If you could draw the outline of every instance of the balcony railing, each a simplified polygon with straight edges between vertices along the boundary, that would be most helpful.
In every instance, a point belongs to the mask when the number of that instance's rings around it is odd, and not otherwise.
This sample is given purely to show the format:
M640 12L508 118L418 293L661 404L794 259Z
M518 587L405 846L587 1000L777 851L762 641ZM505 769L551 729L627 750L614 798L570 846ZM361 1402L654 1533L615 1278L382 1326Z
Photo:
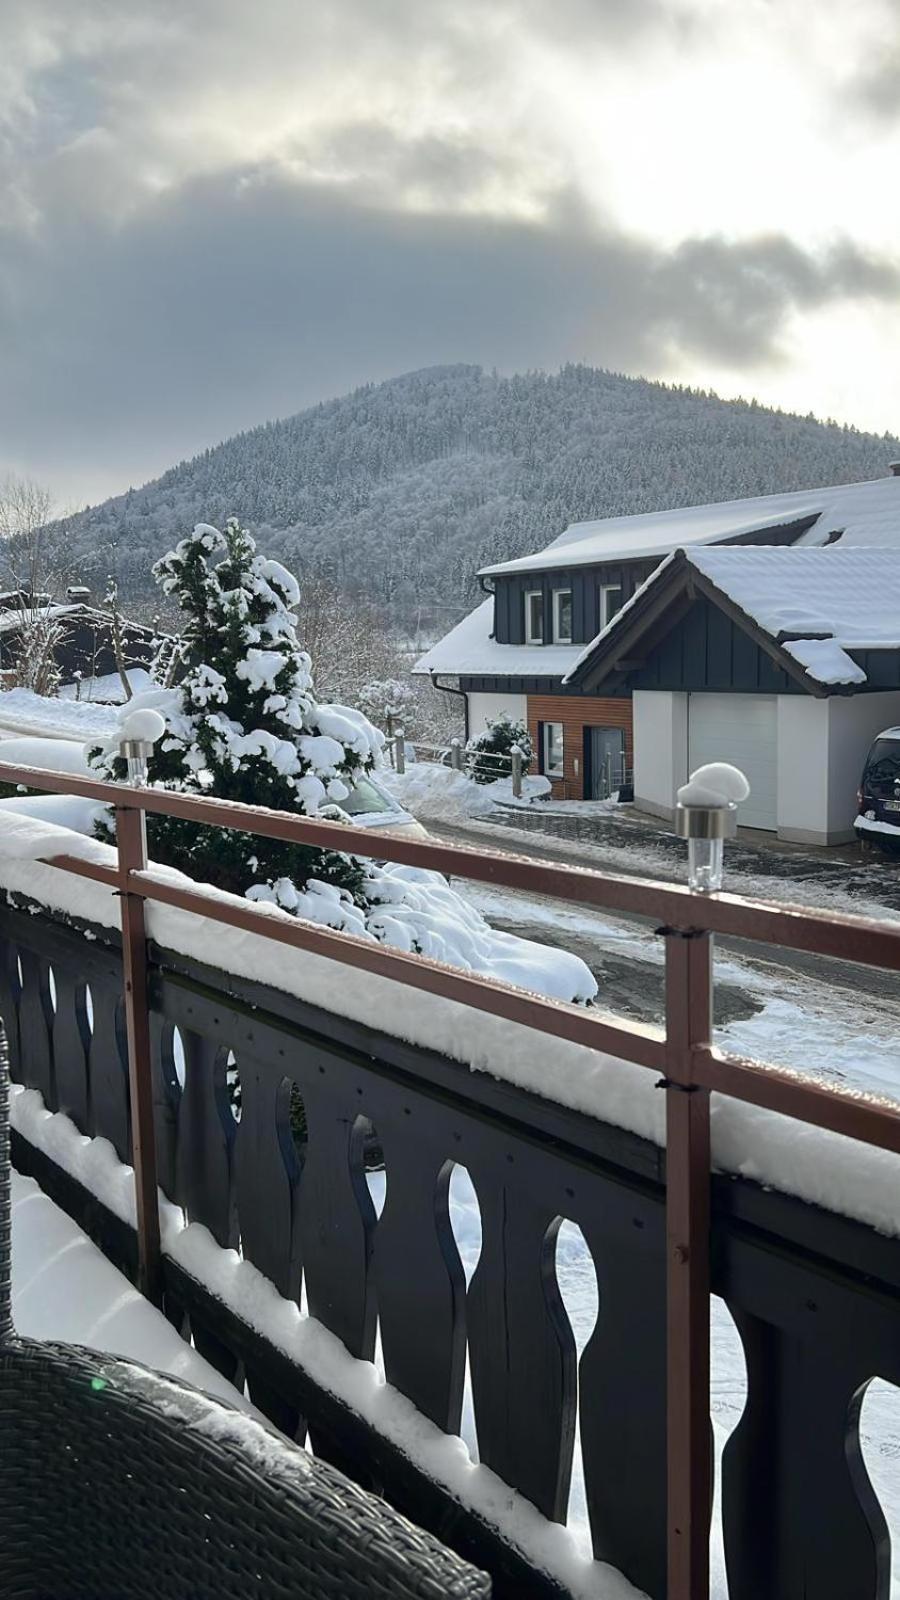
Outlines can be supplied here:
M548 1263L560 1217L581 1225L600 1278L601 1320L581 1363L581 1441L594 1551L655 1596L694 1600L708 1594L711 1463L709 1293L722 1292L738 1323L748 1360L749 1401L723 1474L723 1517L732 1596L885 1596L887 1533L859 1457L857 1414L866 1383L875 1373L900 1383L900 1261L896 1244L859 1225L711 1174L710 1097L714 1093L900 1154L900 1107L722 1052L712 1045L712 940L716 933L898 971L900 925L787 907L420 840L391 839L396 862L653 920L666 947L666 1029L625 1023L196 888L147 864L141 817L148 811L366 856L374 847L367 831L222 802L1 765L0 781L109 803L116 811L118 864L58 855L48 863L121 895L121 959L105 943L5 910L0 1006L15 1044L14 1074L88 1134L105 1136L135 1169L139 1281L228 1373L246 1370L252 1396L291 1434L306 1416L313 1443L494 1571L496 1594L560 1593L459 1509L366 1420L354 1419L302 1363L294 1363L161 1251L156 1183L223 1247L235 1246L288 1299L298 1299L301 1270L310 1312L357 1358L372 1360L378 1317L387 1379L443 1432L458 1431L468 1347L480 1458L551 1521L564 1519L572 1461L579 1373ZM665 1094L665 1154L575 1108L547 1081L537 1093L396 1040L382 1023L355 1022L147 945L146 904L171 907L381 979L414 990L644 1068ZM468 1296L446 1218L447 1170L455 1159L470 1168L481 1202L485 1245ZM384 1155L389 1200L378 1224L365 1191L366 1150L375 1136ZM221 1113L227 1051L241 1070L240 1133ZM291 1143L291 1085L302 1103L307 1141ZM183 1090L175 1081L171 1036L180 1029L187 1065ZM76 1192L32 1155L41 1177L73 1206ZM107 1217L108 1248L128 1257L129 1238ZM89 1037L82 1012L88 983L96 1021Z

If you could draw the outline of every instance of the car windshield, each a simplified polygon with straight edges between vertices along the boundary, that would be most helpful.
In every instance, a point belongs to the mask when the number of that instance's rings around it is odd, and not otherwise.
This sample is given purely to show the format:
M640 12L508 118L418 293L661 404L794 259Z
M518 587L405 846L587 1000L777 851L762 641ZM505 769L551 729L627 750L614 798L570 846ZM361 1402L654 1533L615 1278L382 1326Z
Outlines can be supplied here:
M892 739L878 739L873 746L868 757L863 778L863 791L874 795L893 794L895 781L900 780L900 740Z
M396 809L371 781L362 777L352 788L347 798L340 802L341 808L351 816L391 812Z

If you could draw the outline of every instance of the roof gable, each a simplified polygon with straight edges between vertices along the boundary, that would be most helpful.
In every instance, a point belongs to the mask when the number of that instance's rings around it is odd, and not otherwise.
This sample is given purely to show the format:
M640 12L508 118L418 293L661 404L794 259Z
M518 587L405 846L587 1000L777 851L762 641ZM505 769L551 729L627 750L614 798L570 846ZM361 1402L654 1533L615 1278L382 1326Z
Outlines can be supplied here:
M756 641L788 675L813 695L866 683L866 673L849 651L900 651L900 550L845 549L832 545L824 549L775 550L764 547L722 547L674 551L648 579L602 633L583 650L565 681L576 685L588 680L594 689L654 640L670 629L698 593L704 595Z

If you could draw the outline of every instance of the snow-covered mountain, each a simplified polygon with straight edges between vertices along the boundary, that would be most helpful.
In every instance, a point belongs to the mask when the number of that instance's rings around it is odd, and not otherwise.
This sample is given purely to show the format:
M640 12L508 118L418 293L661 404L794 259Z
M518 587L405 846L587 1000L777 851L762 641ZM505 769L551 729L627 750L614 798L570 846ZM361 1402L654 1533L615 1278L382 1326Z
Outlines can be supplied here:
M173 468L153 482L74 516L67 531L68 556L90 582L116 570L122 592L133 601L149 591L149 565L199 519L219 523L238 515L272 554L278 553L301 574L312 565L346 588L375 600L395 623L441 633L472 601L476 567L541 548L570 521L878 477L900 453L900 440L745 403L581 366L506 377L461 365L430 368L375 385L237 436Z

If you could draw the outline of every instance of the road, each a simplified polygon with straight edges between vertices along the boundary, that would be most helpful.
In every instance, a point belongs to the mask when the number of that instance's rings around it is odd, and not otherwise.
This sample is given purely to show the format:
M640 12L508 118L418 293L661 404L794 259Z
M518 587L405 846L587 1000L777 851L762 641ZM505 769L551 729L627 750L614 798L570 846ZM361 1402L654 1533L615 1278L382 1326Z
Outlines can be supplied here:
M824 957L743 940L717 939L716 1023L719 1027L757 1015L774 995L817 1017L839 1010L844 1020L855 1018L859 1030L900 1038L900 979L898 975ZM472 884L466 889L495 927L578 953L599 981L601 1000L623 1015L644 1021L660 1021L663 1014L662 948L645 919L574 908L566 902ZM428 821L429 832L453 842L488 845L494 850L637 876L656 876L671 881L684 880L684 847L665 853L620 848L620 835L610 849L580 841L575 845L538 832L511 831L492 823L459 827ZM798 898L838 909L867 911L894 910L880 904L882 881L900 905L900 872L894 864L877 865L873 877L854 865L843 877L827 862L827 882L819 883L816 857L779 857L799 863L796 880L783 873L762 879L757 872L736 874L732 887L758 897L787 900L796 882ZM867 892L865 900L854 900L853 888L863 886ZM753 851L754 867L764 858L762 851Z

